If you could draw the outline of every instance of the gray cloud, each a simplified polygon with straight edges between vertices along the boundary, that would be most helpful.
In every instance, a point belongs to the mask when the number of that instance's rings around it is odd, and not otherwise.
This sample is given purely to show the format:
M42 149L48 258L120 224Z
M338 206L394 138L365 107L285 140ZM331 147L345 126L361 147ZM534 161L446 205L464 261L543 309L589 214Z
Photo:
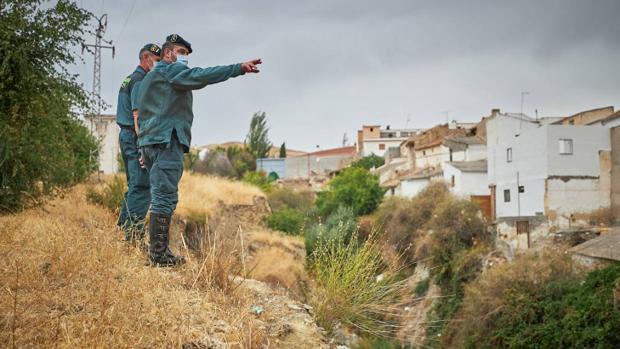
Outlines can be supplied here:
M267 111L273 143L285 141L291 147L309 150L318 144L323 148L338 146L344 132L353 140L355 131L362 123L377 123L404 127L409 116L409 126L427 127L445 120L445 111L458 120L477 120L495 107L513 111L520 110L520 91L529 91L524 110L532 115L535 108L543 115L562 115L599 106L617 104L619 95L620 27L613 23L620 13L620 1L380 1L312 1L300 2L267 0L255 2L237 0L219 1L137 1L128 23L123 29L131 1L103 1L103 11L110 15L108 37L115 40L118 51L115 61L104 52L103 95L115 108L116 94L121 80L137 63L137 51L146 41L162 42L166 35L177 32L193 43L195 51L190 58L190 66L204 66L233 63L256 57L264 58L262 74L238 78L194 92L194 144L204 144L244 138L251 114L259 109ZM87 64L76 67L87 87L91 86L92 58L86 56ZM85 0L82 5L96 13L101 13L102 2Z

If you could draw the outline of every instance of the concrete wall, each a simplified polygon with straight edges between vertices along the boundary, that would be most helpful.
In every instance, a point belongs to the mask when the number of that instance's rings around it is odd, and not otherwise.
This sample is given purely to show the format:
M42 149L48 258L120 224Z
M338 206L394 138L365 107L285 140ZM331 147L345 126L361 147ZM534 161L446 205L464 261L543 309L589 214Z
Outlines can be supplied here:
M546 205L545 212L552 224L560 228L566 228L571 226L571 215L576 215L585 214L599 208L609 207L610 202L608 193L601 195L600 186L600 181L598 178L592 179L587 178L583 179L573 178L562 179L556 178L547 179L547 190L545 198Z
M92 131L93 136L99 140L100 140L101 146L99 158L99 171L100 171L106 174L113 174L118 172L118 158L120 150L119 143L119 135L120 129L116 123L115 115L105 115L100 118L96 117L87 117L85 122L88 129Z
M281 158L275 159L266 158L264 159L256 159L256 166L258 171L264 171L267 175L273 172L277 173L278 177L283 179L286 178L286 173L285 158Z
M301 156L286 158L285 167L286 178L290 179L297 178L308 178L313 175L326 175L332 171L341 169L347 166L353 159L352 155L320 156L304 155L306 156Z

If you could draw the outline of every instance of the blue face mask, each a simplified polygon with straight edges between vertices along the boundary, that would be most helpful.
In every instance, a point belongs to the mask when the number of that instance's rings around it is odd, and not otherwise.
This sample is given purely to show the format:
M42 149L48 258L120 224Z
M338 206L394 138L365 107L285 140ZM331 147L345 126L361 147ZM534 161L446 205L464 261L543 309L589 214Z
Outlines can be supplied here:
M177 55L177 60L175 61L183 64L187 66L189 66L189 62L188 57L187 55Z

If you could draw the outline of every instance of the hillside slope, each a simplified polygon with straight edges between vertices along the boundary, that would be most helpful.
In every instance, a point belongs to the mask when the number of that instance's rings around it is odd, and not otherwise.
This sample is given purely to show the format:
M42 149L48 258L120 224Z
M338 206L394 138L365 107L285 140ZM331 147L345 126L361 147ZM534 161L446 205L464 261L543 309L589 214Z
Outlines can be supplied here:
M145 266L146 256L143 252L120 241L121 235L114 226L115 216L109 211L86 202L86 184L71 189L63 197L55 199L42 207L16 214L0 217L0 255L3 259L0 269L2 288L0 295L0 347L25 347L92 348L99 347L134 348L259 348L265 345L271 348L324 348L323 336L302 304L289 298L288 293L254 280L234 279L228 289L218 288L210 279L200 276L209 272L209 263L186 250L180 252L190 257L187 264L181 267L168 269Z

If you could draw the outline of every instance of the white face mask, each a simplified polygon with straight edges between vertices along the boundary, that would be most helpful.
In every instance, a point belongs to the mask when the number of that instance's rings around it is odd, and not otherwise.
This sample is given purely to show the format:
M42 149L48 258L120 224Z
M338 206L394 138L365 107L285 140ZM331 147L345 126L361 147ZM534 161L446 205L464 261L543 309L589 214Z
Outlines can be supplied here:
M176 63L177 62L181 63L187 66L189 66L189 62L188 57L187 55L177 55Z

